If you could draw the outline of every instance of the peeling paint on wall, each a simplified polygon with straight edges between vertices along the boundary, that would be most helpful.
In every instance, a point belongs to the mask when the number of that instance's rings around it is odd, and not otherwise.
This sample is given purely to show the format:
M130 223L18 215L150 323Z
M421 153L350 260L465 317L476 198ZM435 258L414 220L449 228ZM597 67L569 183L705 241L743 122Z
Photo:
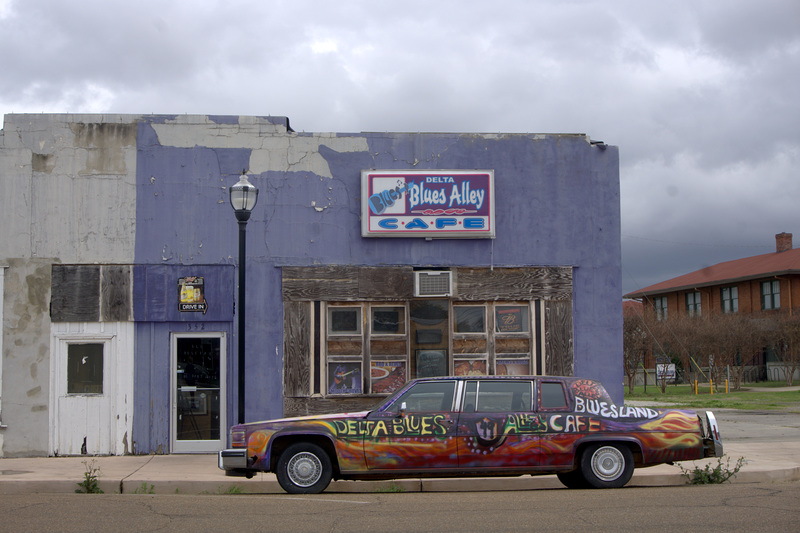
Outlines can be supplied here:
M85 167L79 172L84 175L101 174L127 174L125 159L125 147L134 146L136 141L136 124L98 123L87 124L83 123L72 123L70 127L75 136L75 147L85 149L87 153Z

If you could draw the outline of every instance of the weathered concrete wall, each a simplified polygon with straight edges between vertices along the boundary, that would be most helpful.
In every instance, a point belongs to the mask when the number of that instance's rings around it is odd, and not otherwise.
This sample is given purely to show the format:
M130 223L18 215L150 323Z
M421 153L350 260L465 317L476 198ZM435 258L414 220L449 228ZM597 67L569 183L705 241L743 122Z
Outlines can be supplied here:
M55 257L64 263L132 263L135 232L135 194L136 130L135 117L126 116L68 115L9 115L5 119L3 152L12 154L12 161L0 159L4 184L12 194L4 194L3 207L10 203L14 217L8 217L15 240L0 249L0 257Z
M136 116L64 115L6 115L0 143L0 219L4 234L0 242L0 262L8 265L4 298L2 420L6 426L1 454L8 456L47 453L50 338L49 306L51 265L55 263L132 263L135 234L135 212Z
M8 259L5 277L4 313L2 413L4 439L2 456L47 455L49 420L48 415L50 364L50 323L48 310L52 259L42 258L27 259Z

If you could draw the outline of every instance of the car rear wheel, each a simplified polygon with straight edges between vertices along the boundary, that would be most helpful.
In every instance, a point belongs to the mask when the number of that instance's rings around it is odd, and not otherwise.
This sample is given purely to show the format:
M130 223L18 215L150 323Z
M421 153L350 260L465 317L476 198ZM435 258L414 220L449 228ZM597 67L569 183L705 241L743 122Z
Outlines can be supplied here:
M321 493L330 483L332 476L332 464L329 456L322 448L313 443L301 442L290 445L279 457L276 470L276 477L281 487L287 492L293 494L314 494Z
M632 476L634 468L632 451L626 446L621 444L601 444L589 445L584 451L581 457L581 466L580 470L587 485L592 488L621 488L629 481Z

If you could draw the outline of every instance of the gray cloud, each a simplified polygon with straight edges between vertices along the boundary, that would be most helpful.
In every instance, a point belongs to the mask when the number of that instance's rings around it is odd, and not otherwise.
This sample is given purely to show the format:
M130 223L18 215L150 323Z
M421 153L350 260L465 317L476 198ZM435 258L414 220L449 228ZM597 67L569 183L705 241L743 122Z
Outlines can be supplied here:
M626 292L721 261L774 250L774 233L800 231L795 213L800 191L796 177L800 152L798 89L800 82L800 4L795 0L741 0L652 2L579 0L557 2L524 0L423 2L325 1L119 1L0 0L0 53L4 59L0 88L0 112L91 112L286 115L299 131L449 131L582 132L620 147L624 286Z

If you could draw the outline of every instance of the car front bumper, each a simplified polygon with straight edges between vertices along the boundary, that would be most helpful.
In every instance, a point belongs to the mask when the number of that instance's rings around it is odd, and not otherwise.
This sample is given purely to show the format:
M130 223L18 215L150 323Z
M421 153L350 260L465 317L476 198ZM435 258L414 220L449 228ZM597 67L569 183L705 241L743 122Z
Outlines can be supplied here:
M225 449L218 452L218 467L223 470L228 471L234 471L248 469L247 448L236 448L234 449Z

